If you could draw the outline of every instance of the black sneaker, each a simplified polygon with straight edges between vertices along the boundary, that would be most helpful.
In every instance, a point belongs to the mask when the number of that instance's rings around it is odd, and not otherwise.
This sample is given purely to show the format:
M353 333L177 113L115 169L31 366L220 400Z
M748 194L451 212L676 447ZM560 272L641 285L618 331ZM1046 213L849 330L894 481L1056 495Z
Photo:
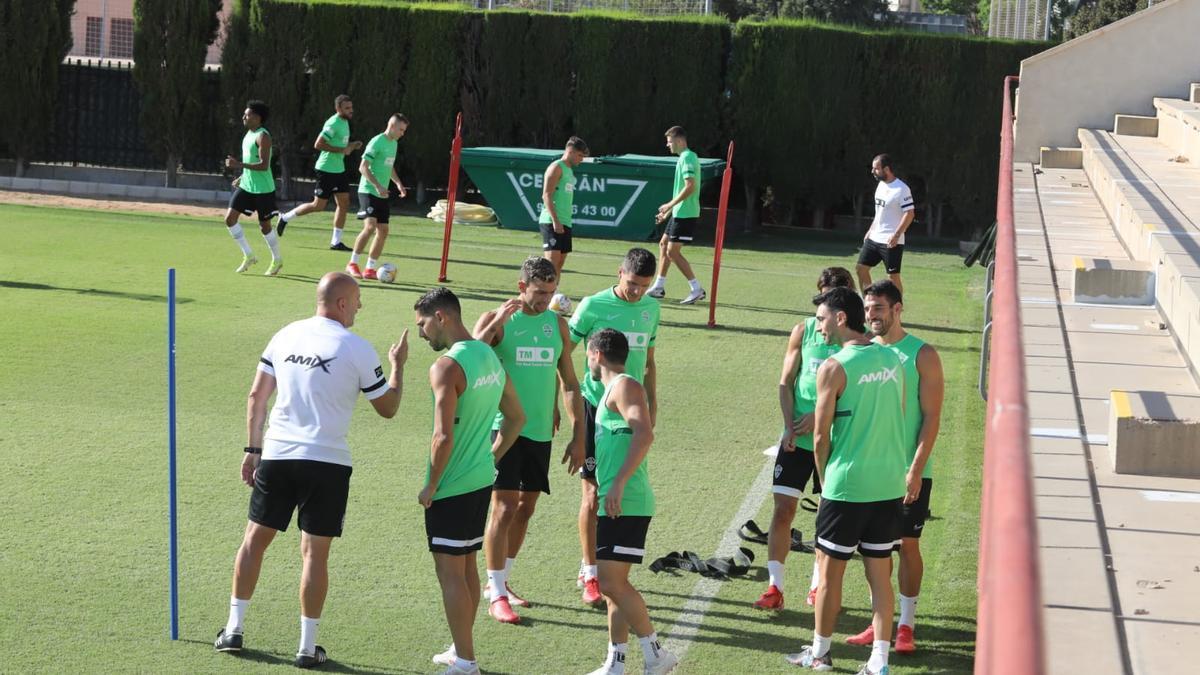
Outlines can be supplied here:
M353 249L341 242L339 242L330 246L329 249L333 251L348 252L352 251Z
M286 227L289 222L281 217L280 217L277 223L276 228L276 232L279 237L283 236Z
M240 633L227 633L223 627L219 632L214 643L215 651L233 653L240 652L243 647L243 635Z
M295 666L304 669L308 669L317 667L327 662L328 658L326 653L322 646L316 645L314 654L310 655L302 653L297 654L295 661Z

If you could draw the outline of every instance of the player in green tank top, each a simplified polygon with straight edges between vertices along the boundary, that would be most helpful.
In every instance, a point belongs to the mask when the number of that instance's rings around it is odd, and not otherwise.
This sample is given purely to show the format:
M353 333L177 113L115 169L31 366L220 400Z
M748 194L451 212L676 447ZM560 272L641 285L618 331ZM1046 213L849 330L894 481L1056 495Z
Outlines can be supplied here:
M565 257L573 250L572 233L574 206L573 202L576 182L574 171L584 160L589 152L587 145L580 137L572 136L567 142L562 156L548 166L542 179L542 203L538 221L543 240L543 256L554 264L557 275L561 278Z
M605 328L614 328L623 332L630 344L630 353L625 364L625 372L643 385L648 398L651 420L657 416L657 375L654 355L660 312L660 303L644 295L655 271L655 256L644 248L629 249L618 272L618 284L582 300L569 322L570 338L573 344L588 340L595 333ZM596 579L595 545L598 499L595 482L595 465L596 461L594 435L589 433L584 468L580 471L582 488L579 518L579 527L582 559L579 580L583 589L584 604L596 604L602 599ZM582 383L586 417L593 418L595 409L603 392L603 386L589 371Z
M904 308L901 290L888 279L873 284L864 291L866 317L876 343L889 347L900 357L905 375L906 402L904 420L904 435L907 454L906 494L902 517L898 575L900 613L896 638L897 653L911 653L915 651L914 631L916 606L923 576L923 561L919 544L928 514L933 480L931 454L939 431L944 395L944 375L939 355L933 346L906 332L902 325L901 316ZM861 642L873 637L869 629L857 636Z
M679 661L660 646L642 596L629 580L631 566L642 562L645 555L646 534L655 509L655 500L648 476L647 455L654 438L653 425L647 393L644 387L625 371L631 345L622 332L613 328L605 328L594 333L587 342L587 359L589 374L604 387L596 408L595 431L598 488L603 502L596 542L600 589L608 605L609 648L605 664L598 672L609 672L623 662L631 627L643 646L646 673L666 673Z
M335 98L335 113L325 121L321 131L313 143L313 148L320 153L315 165L317 180L312 201L300 205L280 216L277 228L280 237L284 234L286 226L294 219L310 213L324 211L330 197L336 201L332 237L330 245L330 250L347 251L351 250L341 240L350 203L349 185L345 170L345 157L363 146L362 141L350 141L350 121L354 114L353 102L347 94L341 94Z
M534 255L524 261L517 284L520 296L479 317L473 332L476 339L492 346L501 361L527 416L518 438L496 467L497 471L484 547L487 566L490 614L500 622L515 623L520 619L510 607L529 605L509 589L512 568L520 550L541 492L549 493L549 468L552 437L557 429L555 395L561 381L562 395L573 434L561 461L572 476L583 463L586 428L579 382L571 358L571 344L566 320L548 307L557 287L557 276L552 262ZM498 432L505 418L498 413L492 427Z
M688 146L686 130L679 126L673 126L665 133L668 151L678 156L674 177L673 198L659 207L656 217L656 224L669 223L660 240L659 272L653 287L648 292L649 296L660 299L665 297L666 276L672 263L676 264L687 280L690 287L689 293L679 304L690 305L707 296L683 253L683 246L693 241L700 214L700 204L699 200L701 179L699 158Z
M817 329L815 317L810 317L792 329L785 352L778 394L783 420L783 430L778 446L772 491L774 505L771 523L768 532L768 588L754 604L755 608L776 611L784 609L784 565L791 548L791 530L799 501L809 481L813 479L813 494L820 494L820 485L815 476L815 464L812 452L813 411L816 403L816 373L822 362L840 349L840 344L829 344ZM854 288L853 276L841 266L823 269L817 281L817 289L820 294L835 287ZM814 561L807 604L813 605L819 580L819 567Z
M865 313L862 299L850 288L835 288L814 298L817 309L817 327L828 343L841 343L844 348L823 363L817 373L817 401L814 413L814 454L822 485L822 498L816 522L816 542L821 579L815 606L815 627L813 644L787 657L790 662L808 668L823 670L832 665L830 642L841 603L841 592L846 563L856 550L861 554L872 595L876 638L866 667L859 672L871 675L886 673L892 625L891 551L899 543L900 509L904 491L905 454L903 444L904 385L900 359L888 348L872 343L865 334Z
M434 405L433 431L426 483L418 495L418 501L425 509L426 534L434 560L456 656L467 670L476 666L472 630L480 593L475 554L482 546L495 462L501 459L516 438L526 419L519 401L499 359L488 345L473 338L462 321L459 300L448 288L436 288L421 296L414 306L419 334L436 351L447 350L429 369ZM494 440L490 440L491 424L498 410L505 418Z
M275 195L275 185L270 166L272 155L272 139L264 125L269 115L269 109L263 101L252 100L247 103L242 119L246 132L241 143L241 159L228 155L225 161L226 169L241 170L242 174L233 180L234 191L228 205L224 221L228 231L243 253L243 261L236 269L237 274L244 272L257 262L238 221L241 215L248 216L257 212L259 227L272 255L272 263L265 275L276 276L282 267L277 233L273 230L271 221L277 214Z

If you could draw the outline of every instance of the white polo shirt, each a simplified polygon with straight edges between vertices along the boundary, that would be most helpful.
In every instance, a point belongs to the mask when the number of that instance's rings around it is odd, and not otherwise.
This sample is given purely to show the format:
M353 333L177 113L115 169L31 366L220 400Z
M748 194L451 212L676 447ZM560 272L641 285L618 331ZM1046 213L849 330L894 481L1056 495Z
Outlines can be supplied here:
M900 178L895 178L889 183L880 181L875 192L875 213L869 236L870 240L886 246L892 236L899 228L905 213L914 210L913 198L909 188ZM901 235L898 242L902 246L905 242L905 236Z
M311 460L353 466L346 438L356 401L360 392L370 401L385 394L388 389L380 361L373 347L363 338L350 332L339 322L318 316L288 324L274 335L261 357L258 370L274 376L277 384L276 396L263 442L263 460Z

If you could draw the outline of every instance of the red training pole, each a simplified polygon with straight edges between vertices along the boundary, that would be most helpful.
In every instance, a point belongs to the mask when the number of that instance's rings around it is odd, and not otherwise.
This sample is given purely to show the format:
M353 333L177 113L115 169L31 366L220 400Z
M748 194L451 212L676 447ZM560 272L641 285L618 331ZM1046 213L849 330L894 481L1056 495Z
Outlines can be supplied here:
M455 135L452 143L450 168L449 172L447 205L444 229L444 237L440 271L438 279L439 284L448 281L446 276L449 250L458 184L459 168L462 145L461 128L463 113L459 112L456 119Z
M711 299L709 305L709 314L708 327L716 327L715 316L720 266L725 229L728 201L732 178L732 159L734 151L734 144L731 140L728 147L727 158L727 165L723 173L716 230L713 270L711 285Z

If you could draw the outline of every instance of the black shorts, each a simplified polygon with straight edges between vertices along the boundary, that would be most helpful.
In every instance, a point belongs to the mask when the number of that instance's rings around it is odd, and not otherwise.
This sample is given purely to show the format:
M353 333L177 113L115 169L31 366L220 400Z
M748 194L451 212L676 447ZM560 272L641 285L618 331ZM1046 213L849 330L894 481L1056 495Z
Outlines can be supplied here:
M564 225L564 232L560 234L553 231L553 224L539 223L539 228L543 241L543 251L557 251L566 254L572 252L573 248L572 241L572 229Z
M869 239L863 243L858 260L858 264L873 268L881 262L885 263L885 268L888 274L900 274L904 246L899 244L893 248L889 248L884 244L880 244Z
M673 216L670 220L667 227L666 234L669 242L679 242L688 243L692 242L694 238L694 234L699 218L695 217L689 218L679 218Z
M249 521L280 531L287 531L295 509L299 508L297 522L301 531L317 536L336 537L342 534L352 467L311 460L263 460L257 470L249 506Z
M900 531L902 498L881 501L860 503L822 499L816 519L816 548L830 556L842 560L849 560L856 549L865 557L885 558L890 556L900 540Z
M279 214L276 203L276 195L274 191L267 193L250 193L238 187L233 193L227 208L248 216L257 211L259 221L269 221Z
M315 172L317 181L314 191L314 197L322 199L328 199L338 193L345 193L349 191L349 181L346 172L334 173L317 170Z
M793 452L786 452L780 449L777 455L774 471L773 493L788 496L798 499L803 497L803 492L811 476L813 484L812 494L820 494L821 490L819 479L815 469L815 460L814 453L810 450L804 450L797 446Z
M642 563L645 552L645 543L651 516L622 516L615 518L605 516L598 519L596 534L596 559L617 561L638 564Z
M932 484L932 478L923 478L921 491L916 501L902 506L901 523L901 538L920 538L927 518L929 514L929 507Z
M580 477L595 482L596 478L595 415L597 409L584 397L583 404L586 429L585 452L585 462L579 473Z
M464 555L482 549L487 517L493 486L487 486L476 491L435 500L429 508L425 510L425 527L428 540L428 547L431 552L455 555Z
M496 465L497 472L494 486L494 490L508 490L528 492L543 492L550 495L549 472L551 449L551 441L539 442L520 435ZM497 435L497 431L492 431L493 442Z
M375 220L377 224L388 224L390 219L390 201L386 198L380 198L365 192L359 192L359 210L356 215L358 220L363 220L371 218Z

